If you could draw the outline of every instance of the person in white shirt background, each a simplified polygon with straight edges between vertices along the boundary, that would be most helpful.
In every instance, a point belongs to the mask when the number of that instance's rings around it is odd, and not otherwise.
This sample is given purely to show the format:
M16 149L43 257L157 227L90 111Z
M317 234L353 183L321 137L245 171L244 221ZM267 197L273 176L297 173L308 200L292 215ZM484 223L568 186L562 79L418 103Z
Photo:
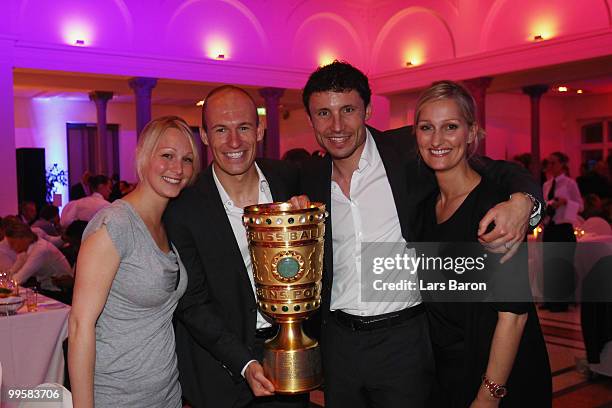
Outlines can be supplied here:
M44 239L40 239L28 226L22 223L10 223L6 228L5 232L6 236L5 240L13 251L17 254L14 262L8 270L8 274L21 286L32 277L36 279L41 290L46 294L58 300L63 301L60 288L55 285L53 279L73 276L72 269L63 254L53 245Z
M543 186L543 192L547 205L547 215L544 222L543 242L568 243L554 246L547 243L544 247L544 296L547 300L542 307L554 312L560 312L568 309L568 301L561 301L573 290L574 284L573 262L575 247L576 238L574 232L574 225L577 220L578 213L583 210L583 201L576 181L566 174L569 159L567 155L561 152L553 152L548 158L547 172L550 176Z
M101 175L90 177L89 181L92 191L91 195L77 200L71 201L65 206L61 214L60 223L63 228L67 228L74 220L90 221L98 211L110 205L109 198L112 188L111 180L107 176Z

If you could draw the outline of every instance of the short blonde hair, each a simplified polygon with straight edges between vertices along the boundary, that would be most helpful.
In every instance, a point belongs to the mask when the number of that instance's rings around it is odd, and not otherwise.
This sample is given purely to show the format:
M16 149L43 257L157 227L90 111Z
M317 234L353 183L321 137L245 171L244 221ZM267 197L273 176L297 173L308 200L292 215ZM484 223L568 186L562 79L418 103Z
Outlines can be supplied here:
M476 127L476 136L473 142L468 144L467 153L468 158L475 154L478 148L479 141L485 137L485 132L480 126L477 121L477 107L474 99L470 92L463 86L458 83L448 80L435 82L421 94L417 102L415 110L414 119L413 133L416 133L421 112L426 104L437 100L448 99L455 101L460 110L463 118L469 127Z
M136 149L136 168L139 180L143 181L143 170L151 158L157 146L162 135L169 129L176 129L187 138L191 147L193 154L193 173L188 182L188 185L192 185L199 173L200 169L200 157L199 152L195 143L192 131L187 123L181 118L177 116L163 116L149 122L142 131L139 138Z

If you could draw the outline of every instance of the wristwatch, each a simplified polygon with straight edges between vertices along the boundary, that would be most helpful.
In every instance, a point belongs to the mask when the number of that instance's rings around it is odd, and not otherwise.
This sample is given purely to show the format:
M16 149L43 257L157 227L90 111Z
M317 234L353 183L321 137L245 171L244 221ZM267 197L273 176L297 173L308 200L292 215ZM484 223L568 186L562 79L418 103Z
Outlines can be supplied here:
M507 394L507 388L503 385L497 384L490 380L484 375L482 377L482 381L483 385L487 388L491 396L495 398L500 399L506 396Z
M532 195L528 193L524 192L519 193L524 195L531 200L532 204L532 208L531 213L529 220L529 226L533 227L537 226L540 222L542 218L543 209L542 207L542 203L538 200ZM510 199L513 197L510 195Z

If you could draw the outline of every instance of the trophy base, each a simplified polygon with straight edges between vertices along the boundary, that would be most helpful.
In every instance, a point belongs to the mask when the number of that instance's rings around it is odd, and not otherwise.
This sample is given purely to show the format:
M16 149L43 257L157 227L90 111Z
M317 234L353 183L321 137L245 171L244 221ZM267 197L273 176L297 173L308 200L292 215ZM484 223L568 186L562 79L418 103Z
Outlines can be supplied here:
M318 388L322 383L322 375L320 349L316 340L311 339L304 334L298 322L281 323L279 332L276 337L267 341L264 347L264 353L263 366L266 377L274 384L276 394L296 394L308 392Z
M320 351L318 344L311 348L304 350L295 350L289 351L265 349L263 366L265 375L274 385L276 394L297 394L311 391L317 389L322 383L322 377L320 357Z

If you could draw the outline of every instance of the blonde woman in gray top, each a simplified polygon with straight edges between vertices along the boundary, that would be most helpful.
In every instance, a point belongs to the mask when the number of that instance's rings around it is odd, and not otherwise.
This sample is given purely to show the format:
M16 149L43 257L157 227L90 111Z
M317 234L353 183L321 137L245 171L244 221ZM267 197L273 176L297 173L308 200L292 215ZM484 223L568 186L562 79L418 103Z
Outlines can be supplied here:
M101 211L91 220L83 235L83 242L77 262L73 304L69 322L69 368L75 408L104 407L181 407L181 392L178 377L172 321L172 314L180 297L186 289L187 275L176 251L168 239L161 218L168 202L196 178L199 168L199 159L189 127L181 118L168 116L154 120L145 127L138 142L136 157L139 183L134 191Z

